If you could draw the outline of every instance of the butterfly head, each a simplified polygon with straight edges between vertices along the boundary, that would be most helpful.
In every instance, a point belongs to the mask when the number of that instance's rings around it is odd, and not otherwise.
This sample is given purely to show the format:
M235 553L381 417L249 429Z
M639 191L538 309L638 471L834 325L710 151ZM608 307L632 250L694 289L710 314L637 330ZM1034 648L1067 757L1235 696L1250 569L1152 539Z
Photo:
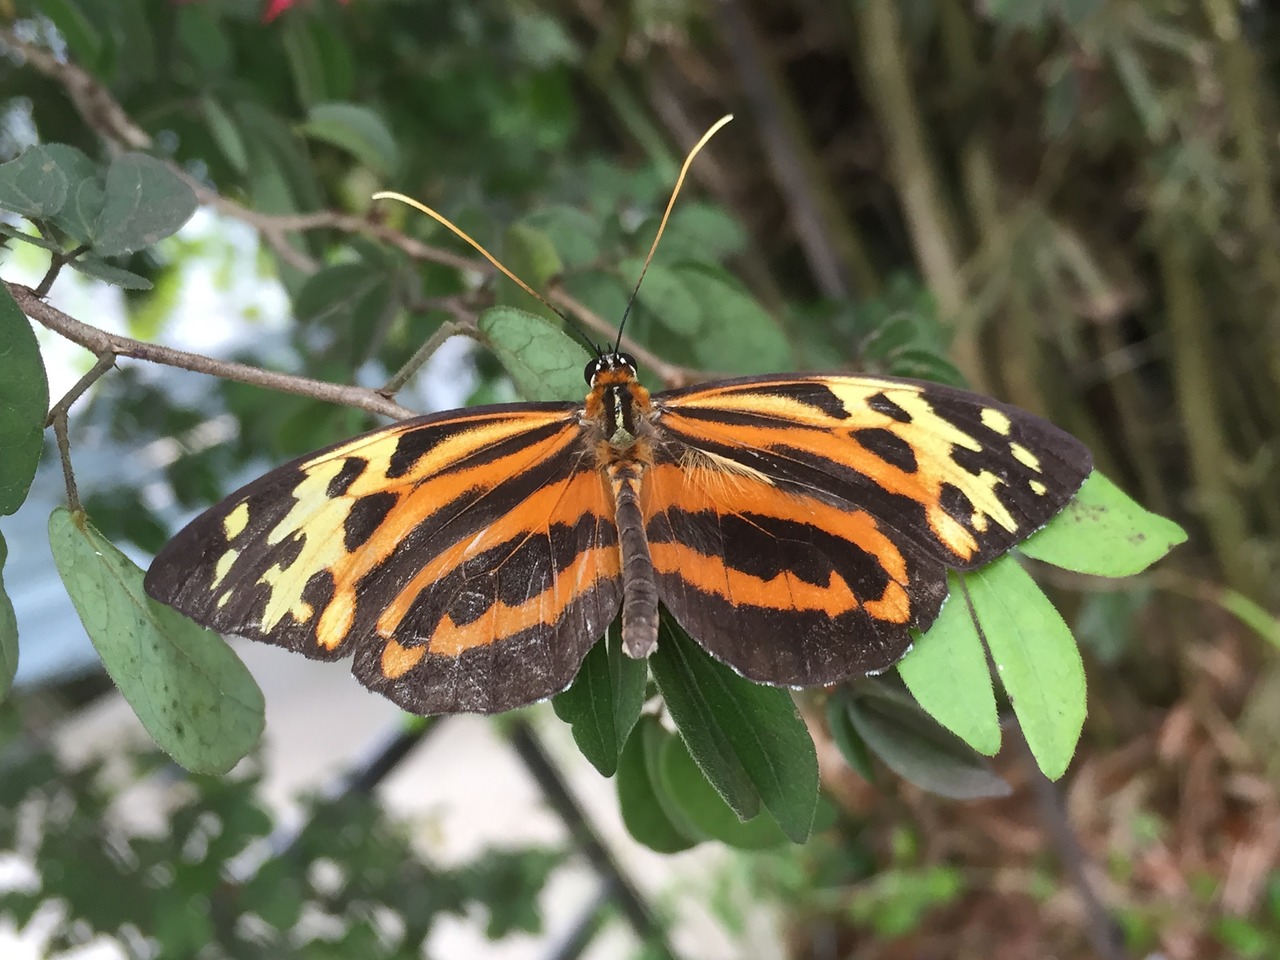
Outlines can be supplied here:
M588 363L585 368L584 375L587 384L593 387L614 383L622 383L634 380L637 374L636 360L628 354L614 350L602 354Z

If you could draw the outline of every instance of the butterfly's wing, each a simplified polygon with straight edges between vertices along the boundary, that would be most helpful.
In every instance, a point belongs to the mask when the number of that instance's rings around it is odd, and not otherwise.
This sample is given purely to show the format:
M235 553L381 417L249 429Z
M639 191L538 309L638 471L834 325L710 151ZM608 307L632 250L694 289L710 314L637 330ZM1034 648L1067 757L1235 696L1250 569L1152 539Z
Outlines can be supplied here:
M473 408L410 420L354 438L270 472L211 508L174 537L154 560L144 583L149 594L216 630L262 640L326 661L354 654L353 672L362 682L413 713L497 712L546 697L569 685L585 654L616 614L621 596L617 535L610 502L572 404L548 403Z
M1041 418L973 393L934 384L886 378L823 375L730 380L657 395L655 462L645 477L644 511L661 597L678 621L713 654L755 681L804 686L824 684L891 666L909 647L908 627L927 629L946 596L946 568L970 569L990 561L1045 524L1072 497L1091 469L1090 454L1077 440Z

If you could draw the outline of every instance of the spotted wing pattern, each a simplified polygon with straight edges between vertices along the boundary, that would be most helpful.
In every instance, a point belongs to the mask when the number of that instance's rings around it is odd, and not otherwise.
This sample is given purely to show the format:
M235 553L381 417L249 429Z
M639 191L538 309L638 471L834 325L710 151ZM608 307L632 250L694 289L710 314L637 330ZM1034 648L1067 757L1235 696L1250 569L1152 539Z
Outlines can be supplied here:
M616 529L611 502L572 404L548 403L474 408L405 421L314 453L260 477L193 521L162 550L148 572L145 589L155 598L220 631L264 640L325 661L354 654L353 671L361 682L414 713L497 712L550 695L568 686L587 651L619 610L621 591Z
M978 395L938 385L885 378L812 376L748 378L655 395L658 435L643 504L660 595L680 624L710 652L752 679L780 685L819 685L888 667L910 647L909 626L924 630L933 622L946 596L946 568L971 569L995 558L1045 524L1072 497L1091 469L1090 453L1076 439L1038 417Z

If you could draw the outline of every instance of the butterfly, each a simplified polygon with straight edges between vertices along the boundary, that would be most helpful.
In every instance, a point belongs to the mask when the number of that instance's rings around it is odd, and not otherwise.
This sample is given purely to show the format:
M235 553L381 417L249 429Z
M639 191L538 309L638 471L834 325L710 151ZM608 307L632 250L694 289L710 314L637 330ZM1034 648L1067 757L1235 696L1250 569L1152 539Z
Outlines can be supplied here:
M620 613L623 650L640 659L656 649L660 603L706 651L754 682L795 687L823 686L888 668L911 647L911 630L927 630L947 597L947 569L971 570L1000 556L1049 521L1070 500L1091 470L1090 453L1079 441L1044 419L971 392L927 382L846 374L774 375L721 380L652 394L638 381L636 361L618 346L599 349L584 373L589 388L583 401L500 404L444 412L395 423L300 458L248 484L192 521L159 552L145 578L147 593L210 628L282 646L318 660L352 657L358 681L413 713L500 712L551 696L569 686L587 653ZM505 271L485 250L434 211L421 205Z

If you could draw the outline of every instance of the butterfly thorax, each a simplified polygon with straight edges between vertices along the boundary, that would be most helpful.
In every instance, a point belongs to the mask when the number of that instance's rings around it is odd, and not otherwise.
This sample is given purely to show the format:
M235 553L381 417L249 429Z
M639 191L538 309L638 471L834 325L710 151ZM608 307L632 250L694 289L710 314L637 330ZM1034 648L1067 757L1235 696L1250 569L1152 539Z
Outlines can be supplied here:
M649 393L636 379L634 370L623 364L613 368L601 370L592 377L592 388L585 402L585 417L599 428L603 439L617 452L630 451L647 434L648 420L652 410Z

